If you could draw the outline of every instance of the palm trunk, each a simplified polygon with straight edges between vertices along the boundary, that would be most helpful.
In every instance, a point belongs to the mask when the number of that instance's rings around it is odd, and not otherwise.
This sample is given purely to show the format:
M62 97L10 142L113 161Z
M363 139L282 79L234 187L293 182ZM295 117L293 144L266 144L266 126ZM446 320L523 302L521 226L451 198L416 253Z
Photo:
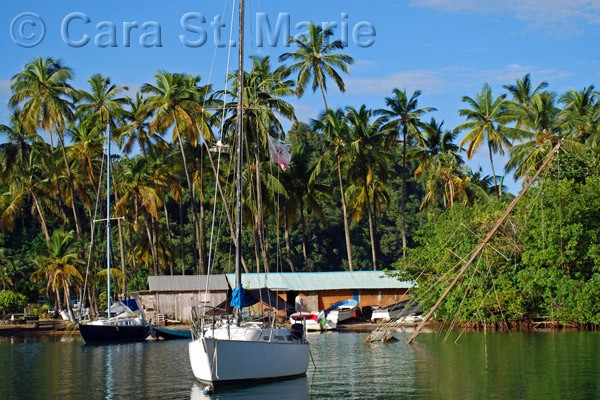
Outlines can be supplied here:
M343 214L343 220L345 233L345 237L347 252L349 270L353 272L353 264L351 244L349 227L348 223L347 208L344 189L341 169L341 165L339 155L336 155L337 166L341 197Z
M34 201L34 204L40 219L41 227L47 243L50 241L50 238L45 219L43 212L39 204L39 202L33 190L29 189L28 190Z
M290 270L291 272L295 272L295 266L292 259L292 249L290 240L289 229L289 225L287 217L285 217L284 220L284 236L286 248L288 264L289 264Z
M122 286L122 291L124 296L126 297L127 290L126 289L126 270L125 253L124 244L123 231L121 222L121 218L117 220L119 239L119 246L121 265L121 270L123 278Z
M263 216L262 193L261 186L260 167L260 163L258 147L258 143L256 143L254 151L256 169L255 171L257 198L256 230L258 237L258 241L260 252L262 259L264 270L265 272L269 272L269 266L268 257L266 249L263 228Z
M77 207L74 186L73 187L72 175L68 161L66 152L62 137L61 135L58 135L61 150L67 174L67 182L71 199L71 206L74 218L76 229L76 231L79 243L83 246L83 237L79 214Z
M374 271L378 270L377 269L377 258L375 228L374 214L371 206L371 202L367 200L367 208L368 216L369 230L371 242L372 260L372 266Z
M497 182L494 165L493 162L493 158L491 144L488 140L488 146L490 163L491 167L493 180L494 184L494 188L497 192L498 197L500 198L502 192L501 188L498 188Z
M407 241L406 230L406 217L405 212L406 198L406 150L407 128L403 126L403 157L401 179L402 180L400 201L401 203L401 227L402 249L403 258L406 258Z
M306 231L306 223L305 218L304 207L302 199L300 201L300 210L301 228L302 244L302 248L305 270L308 264L307 248Z
M199 225L197 220L197 216L195 210L195 193L188 169L187 164L187 157L186 159L183 143L183 139L179 130L176 116L174 116L175 122L175 128L174 128L177 132L178 141L180 149L182 156L185 175L186 175L186 179L191 196L191 204L193 225L195 231L196 243L198 254L198 258L200 273L204 275L203 250L201 244L199 230Z
M325 91L323 85L319 85L320 87L321 92L323 100L324 101L325 111L327 111L328 107L326 100Z
M167 232L167 235L169 242L172 242L172 236L168 214L167 206L165 201L163 205L165 216ZM173 266L173 262L169 262L170 271L170 275L173 276L174 275Z

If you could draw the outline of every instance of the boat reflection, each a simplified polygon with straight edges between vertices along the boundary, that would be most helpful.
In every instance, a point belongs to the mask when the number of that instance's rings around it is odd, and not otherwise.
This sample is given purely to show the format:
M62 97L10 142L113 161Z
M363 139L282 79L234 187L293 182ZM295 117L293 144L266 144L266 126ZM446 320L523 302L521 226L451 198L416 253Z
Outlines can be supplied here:
M309 386L307 376L287 380L246 386L234 386L219 388L215 389L211 394L204 393L204 385L196 382L192 385L190 397L191 400L220 399L218 400L237 399L275 399L304 400L309 399Z

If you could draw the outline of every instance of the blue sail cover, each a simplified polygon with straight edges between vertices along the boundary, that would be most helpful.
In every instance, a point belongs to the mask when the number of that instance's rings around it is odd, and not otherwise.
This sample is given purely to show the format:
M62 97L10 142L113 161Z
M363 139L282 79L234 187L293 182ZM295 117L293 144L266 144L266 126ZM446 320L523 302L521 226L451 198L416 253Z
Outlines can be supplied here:
M242 287L244 286L240 285L232 292L232 299L230 303L230 307L231 306L238 309L242 309L244 307L248 307L253 305L257 303L257 300L248 295L247 291Z

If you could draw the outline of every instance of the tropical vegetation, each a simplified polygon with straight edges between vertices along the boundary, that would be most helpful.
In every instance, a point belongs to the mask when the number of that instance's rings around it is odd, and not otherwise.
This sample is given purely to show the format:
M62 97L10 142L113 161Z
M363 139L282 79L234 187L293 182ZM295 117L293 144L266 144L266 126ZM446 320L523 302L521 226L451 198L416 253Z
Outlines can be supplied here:
M353 62L335 42L327 44L331 33L312 26L307 35L293 40L298 51L284 54L279 61L292 61L291 65L274 63L269 57L254 57L244 75L244 186L242 262L246 271L395 270L399 278L417 281L415 293L425 308L430 306L456 270L515 196L507 192L493 159L504 153L508 159L505 172L526 183L558 142L563 148L525 197L437 315L446 321L520 321L541 318L575 324L600 324L600 158L600 95L592 86L559 94L548 91L546 81L533 88L530 75L504 86L506 92L498 94L485 82L480 92L462 97L466 107L458 111L464 122L448 129L434 117L435 108L418 104L421 92L390 87L383 110L357 104L333 110L326 105L327 79L344 91L343 76ZM106 164L111 163L113 217L117 219L110 233L113 246L111 275L119 296L145 288L147 275L223 273L232 271L234 240L234 147L238 74L231 74L225 91L203 84L200 76L160 71L134 95L99 73L89 78L89 88L72 87L73 70L57 59L39 58L28 63L12 79L11 119L0 127L0 285L35 302L41 297L57 308L69 308L73 297L91 306L95 313L100 307L96 300L105 295L106 256L100 249L106 236L102 203ZM298 121L292 102L293 96L302 96L309 83L322 94L324 109L315 120ZM269 140L287 141L291 148L291 164L284 170L270 161ZM485 147L492 175L472 170L464 163ZM107 144L116 155L107 161ZM105 142L107 128L111 130L112 143Z

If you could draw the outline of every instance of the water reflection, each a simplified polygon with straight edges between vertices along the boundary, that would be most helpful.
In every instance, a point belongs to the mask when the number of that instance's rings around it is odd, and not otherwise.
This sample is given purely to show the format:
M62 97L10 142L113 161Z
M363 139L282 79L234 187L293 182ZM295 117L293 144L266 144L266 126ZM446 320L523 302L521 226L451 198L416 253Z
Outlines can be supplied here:
M287 380L241 387L226 387L215 390L210 396L204 392L204 386L196 382L192 386L190 396L190 400L205 400L209 399L213 400L244 399L279 400L283 399L296 400L304 400L309 399L309 386L307 376Z

